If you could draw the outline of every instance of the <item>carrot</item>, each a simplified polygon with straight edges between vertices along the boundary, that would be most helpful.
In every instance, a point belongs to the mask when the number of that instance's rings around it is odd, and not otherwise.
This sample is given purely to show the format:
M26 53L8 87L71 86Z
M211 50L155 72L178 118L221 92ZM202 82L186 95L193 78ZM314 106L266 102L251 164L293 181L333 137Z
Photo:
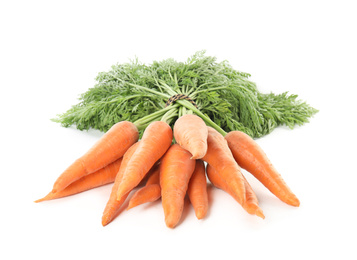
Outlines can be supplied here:
M111 192L110 196L103 213L102 218L102 225L105 226L111 222L119 213L119 210L129 194L129 192L123 196L120 200L117 200L117 195L116 197L118 187L120 184L122 180L123 174L132 156L138 147L140 142L140 141L131 146L124 155L122 161L119 171L116 176Z
M119 170L122 160L122 156L121 158L99 170L95 172L85 176L72 183L64 189L55 193L51 192L44 197L40 199L34 202L40 202L48 200L56 199L76 194L87 190L107 184L114 182L116 176Z
M192 154L192 159L199 159L203 157L206 153L207 149L207 141L208 131L205 122L198 116L190 114L186 114L177 119L174 125L173 131L174 133L174 137L177 143L187 150Z
M52 191L54 193L62 190L68 186L68 185L84 176L85 176L98 170L113 162L122 156L128 148L138 140L139 135L137 127L133 123L126 121L122 121L111 127L84 155L79 158L62 173L55 182Z
M286 184L282 177L271 163L267 156L258 144L248 135L239 131L232 131L225 136L229 146L235 159L240 166L249 172L254 176L267 188L276 196L281 200L286 203L293 206L299 206L300 204L299 200Z
M159 169L159 165L158 164L153 166L153 167L148 174L150 174L146 183L145 186L136 191L131 198L128 205L127 210L142 204L155 201L161 197L161 188L159 182L159 177L160 173Z
M243 205L245 200L245 189L244 180L241 171L241 169L234 159L234 158L228 146L227 142L221 134L211 127L207 127L208 129L208 140L207 138L208 147L207 152L203 159L205 161L216 169L218 173L230 187L237 195L238 200L241 205Z
M195 170L194 171L189 182L187 193L193 207L194 208L197 219L201 219L205 217L207 213L208 209L208 204L207 183L205 171L205 166L203 161L198 159L196 162Z
M258 205L258 200L253 190L247 180L246 180L243 175L245 187L246 197L245 203L242 205L245 210L250 214L256 215L264 219L265 217L262 210L261 209ZM239 198L235 192L234 192L220 176L216 170L210 165L208 165L207 168L207 175L211 183L216 187L223 190L232 196L237 202L241 204Z
M117 199L120 200L122 196L137 186L150 169L164 154L170 146L173 138L172 134L172 130L170 126L166 123L162 121L154 121L146 128L144 132L141 140L138 147L132 157L125 170L123 174L123 178L118 188L117 195Z
M182 215L184 204L184 200L187 190L189 181L195 168L195 160L190 159L193 155L178 144L173 144L165 154L161 160L160 167L160 180L162 204L164 212L166 226L173 229L178 223Z
M263 219L265 218L265 217L262 210L259 206L259 202L257 197L255 193L249 183L243 175L244 180L245 184L246 192L246 203L243 205L245 210L250 214L254 214Z

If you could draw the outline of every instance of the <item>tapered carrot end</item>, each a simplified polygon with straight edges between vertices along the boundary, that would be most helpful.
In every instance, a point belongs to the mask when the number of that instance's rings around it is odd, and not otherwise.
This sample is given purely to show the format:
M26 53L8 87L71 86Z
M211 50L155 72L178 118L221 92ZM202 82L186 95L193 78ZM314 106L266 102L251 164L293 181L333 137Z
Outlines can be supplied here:
M41 199L36 200L33 202L37 203L42 202L46 200L45 198L41 198Z
M123 196L120 192L117 196L116 200L119 201L123 198Z
M166 218L165 221L165 223L168 228L172 228L173 229L177 224L176 220L175 220L171 218Z
M109 216L108 218L108 215L103 215L102 218L102 225L103 227L109 224L112 220Z
M44 197L40 199L33 201L36 203L43 202L44 201L51 200L52 199L54 194L53 193L52 191L49 193Z
M207 149L207 145L204 147L197 147L199 148L193 151L190 151L192 155L193 156L189 159L201 159L206 155Z
M175 228L179 222L180 220L182 211L178 211L174 209L173 211L166 212L165 217L165 223L167 227L171 228Z
M300 202L298 198L295 196L291 196L293 197L288 198L285 202L289 205L296 207L299 207L300 206Z
M128 210L132 208L138 206L132 203L129 203L128 207L125 209Z
M205 207L199 207L195 209L195 214L197 219L203 219L207 214L207 208Z
M295 203L292 205L298 207L300 206L300 202L296 197Z
M206 216L206 212L202 211L198 211L196 214L197 219L202 219Z
M130 190L127 191L127 189L122 187L123 186L119 186L117 192L116 197L117 195L116 199L117 201L121 201L126 194L129 193Z
M264 216L263 212L261 208L257 208L256 213L255 211L255 215L256 215L261 218L264 219L265 219L265 214Z

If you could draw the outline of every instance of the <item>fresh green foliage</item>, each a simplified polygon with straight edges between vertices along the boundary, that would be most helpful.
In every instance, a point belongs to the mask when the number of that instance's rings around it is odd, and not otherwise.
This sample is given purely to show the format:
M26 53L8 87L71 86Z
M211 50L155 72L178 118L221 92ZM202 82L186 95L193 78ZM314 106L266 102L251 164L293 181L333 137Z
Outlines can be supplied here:
M205 51L196 53L185 62L178 62L172 59L168 59L161 61L155 61L150 65L141 64L138 60L112 66L111 71L98 73L96 85L80 96L80 102L52 121L61 123L65 128L74 125L81 130L92 128L106 132L116 122L127 120L135 123L141 131L151 122L155 120L163 120L173 125L178 116L187 113L194 113L202 117L207 124L217 129L223 134L228 131L239 130L244 132L255 138L266 135L279 125L286 125L291 128L307 122L317 111L304 102L297 100L297 95L289 95L285 93L277 95L260 93L254 83L249 80L250 75L233 69L227 61L217 62L215 57L205 56ZM165 108L166 101L175 94L185 94L195 101L197 109L189 101L179 100Z

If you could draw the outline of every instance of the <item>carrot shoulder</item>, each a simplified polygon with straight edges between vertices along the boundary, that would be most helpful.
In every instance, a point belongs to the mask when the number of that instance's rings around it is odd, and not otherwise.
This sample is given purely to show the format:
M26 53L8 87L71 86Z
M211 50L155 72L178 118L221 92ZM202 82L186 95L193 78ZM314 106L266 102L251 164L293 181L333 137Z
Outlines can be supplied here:
M300 204L298 199L285 182L281 176L272 164L265 153L257 143L248 135L239 131L232 131L225 136L226 139L234 157L237 162L241 167L249 172L254 176L279 199L288 204L294 206L299 206Z
M68 185L84 176L94 172L113 162L124 155L127 149L137 141L139 137L138 129L133 123L126 121L122 121L112 126L84 155L79 158L62 173L54 183L52 192L56 192L62 190L68 186Z
M184 200L187 190L189 181L195 168L195 160L190 159L193 155L177 144L175 144L170 147L161 160L160 167L160 178L161 194L162 204L164 212L166 226L173 229L178 223L182 215L184 204Z
M203 160L216 169L218 173L221 177L230 187L230 189L234 190L238 197L239 203L243 205L245 200L245 189L244 180L241 171L241 169L235 160L230 149L229 148L227 142L221 134L211 127L207 127L208 129L208 140L207 138L208 147L206 155L203 158Z
M149 176L145 185L145 186L136 191L131 198L128 205L127 210L142 204L155 201L161 197L161 189L159 181L159 177L160 173L159 169L159 165L154 165L153 167L148 174L149 174Z
M198 219L202 219L206 216L208 209L208 204L207 183L205 171L205 166L203 161L198 159L196 162L195 169L190 179L187 192L188 196L193 207L195 211L195 214Z
M107 184L114 182L116 176L119 170L122 160L122 156L121 158L99 170L95 172L85 176L72 183L64 189L55 193L51 192L47 194L44 198L34 201L36 202L40 202L48 200L56 199L72 195L94 188Z
M186 114L177 119L174 125L173 131L174 133L174 137L177 143L187 150L192 154L192 159L199 159L203 157L206 153L207 149L207 141L208 131L205 122L198 116L191 114Z
M245 203L241 206L250 214L254 214L264 219L265 217L262 210L261 209L258 205L258 200L253 190L250 185L247 181L243 175L245 187L246 197ZM223 190L232 196L237 202L241 204L238 196L237 195L227 184L220 176L216 170L210 165L208 165L207 168L207 175L211 183L216 187Z
M141 139L137 148L126 168L123 174L123 178L118 188L117 195L117 199L120 200L123 195L124 195L138 185L152 167L164 154L171 145L173 136L171 127L166 123L162 121L154 121L146 128Z
M122 161L119 171L116 176L114 183L112 187L111 193L103 213L102 218L102 225L105 226L111 222L119 213L121 207L125 201L129 193L125 194L120 200L117 200L117 190L122 180L123 174L127 165L138 146L140 142L140 141L130 147L124 155Z

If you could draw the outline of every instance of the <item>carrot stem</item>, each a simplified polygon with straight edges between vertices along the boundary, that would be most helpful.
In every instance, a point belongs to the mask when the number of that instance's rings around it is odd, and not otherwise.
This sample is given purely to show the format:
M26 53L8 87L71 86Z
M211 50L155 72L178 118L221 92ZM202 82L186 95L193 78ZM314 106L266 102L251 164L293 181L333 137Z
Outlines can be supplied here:
M164 116L164 115L170 111L177 111L177 110L179 106L178 104L174 104L174 105L169 106L161 109L153 113L139 119L132 123L140 130L142 130L146 128L151 122L156 121L164 121L160 119Z
M207 125L212 127L224 136L227 134L224 130L213 121L209 117L204 114L197 108L188 101L186 100L177 100L176 102L182 106L192 111L203 119ZM133 123L141 130L145 128L150 122L157 120L157 116L162 115L172 108L172 107L176 105L171 105L138 120ZM162 81L156 82L160 87L164 87L168 94L161 92L142 86L127 82L125 83L137 88L142 89L165 98L169 99L172 95L178 94L174 90ZM112 75L114 77L119 80L124 82L123 80ZM177 108L178 106L174 107Z

